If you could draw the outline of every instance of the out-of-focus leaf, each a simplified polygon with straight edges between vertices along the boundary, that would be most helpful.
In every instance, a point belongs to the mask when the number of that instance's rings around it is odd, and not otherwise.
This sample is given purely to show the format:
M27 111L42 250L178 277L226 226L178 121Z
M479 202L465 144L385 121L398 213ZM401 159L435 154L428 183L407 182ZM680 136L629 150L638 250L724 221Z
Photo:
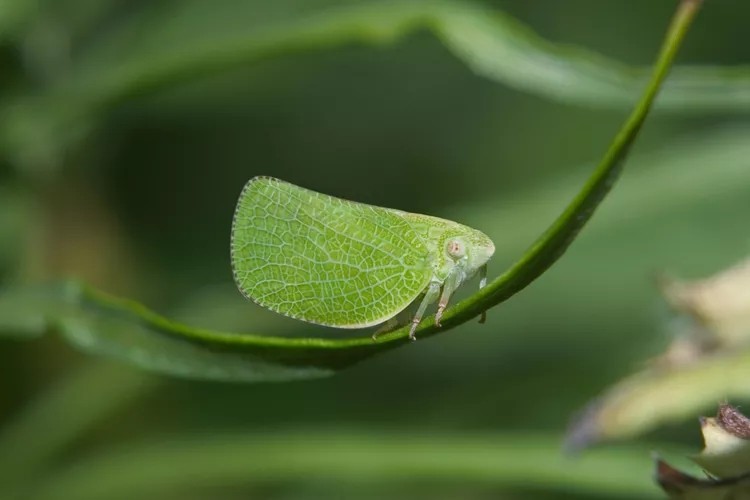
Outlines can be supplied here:
M647 69L633 68L584 48L558 45L542 38L526 26L504 13L467 2L444 3L430 23L439 39L476 73L522 91L534 93L550 99L581 105L601 107L624 107L633 102L638 89L647 78ZM656 108L677 112L705 111L746 112L750 107L750 67L727 68L706 66L700 67L675 67Z
M0 186L0 273L4 272L17 266L17 262L27 238L33 212L31 200L23 193L6 186Z
M31 477L50 462L61 449L75 441L84 433L152 388L157 386L155 377L150 378L140 372L109 364L95 363L76 371L58 381L7 424L0 429L0 498L15 498L10 492L24 487Z
M708 279L691 282L683 282L671 279L663 281L663 294L673 308L688 315L700 324L706 335L710 336L717 348L725 348L735 345L747 344L750 339L750 258Z
M249 382L300 379L329 375L336 368L348 365L371 353L376 346L371 339L358 339L350 350L332 349L328 342L270 338L193 329L168 321L134 302L116 299L73 282L57 286L9 289L0 292L0 332L29 337L38 336L49 330L58 332L69 342L85 351L124 360L146 369L186 377Z
M22 1L12 0L5 0L0 3L0 41L4 41L15 36L28 24L32 21L38 7L38 0L26 0Z
M720 406L716 417L702 419L701 424L705 445L700 455L693 458L710 476L704 479L699 479L683 473L661 460L657 462L657 481L672 499L689 500L716 500L733 499L738 500L750 498L750 420L732 406L725 404Z
M222 487L246 484L273 484L277 482L317 480L363 484L403 481L426 481L447 484L457 482L536 491L564 491L601 497L626 495L635 498L659 498L658 489L649 478L648 450L641 448L599 450L578 458L562 456L557 436L517 432L473 435L422 435L409 433L355 432L338 429L334 433L317 430L230 434L135 446L94 456L71 465L43 483L34 499L51 500L148 497L161 498L163 494L176 491L190 491L196 487Z
M539 93L552 99L590 105L627 107L636 101L639 89L647 82L648 70L630 68L585 49L558 46L541 38L530 29L501 11L473 2L453 0L425 0L350 2L314 2L304 5L270 7L263 2L242 2L227 0L207 4L199 0L152 6L115 33L100 40L87 56L80 59L64 92L69 96L102 102L115 101L180 81L290 51L315 49L353 42L381 44L391 42L420 29L429 29L476 72L523 91ZM699 68L677 68L667 84L659 106L677 111L707 109L734 112L750 107L750 70L703 67Z
M668 495L670 499L677 500L745 500L750 499L750 477L738 478L733 478L725 480L700 479L681 472L663 461L659 460L656 467L656 480Z
M714 203L714 200L750 196L750 152L750 127L732 125L670 141L657 151L632 157L627 176L622 179L622 188L613 193L602 208L599 221L591 226L590 231L617 231L625 223L647 219L663 213L684 211L688 207ZM498 253L533 237L540 224L556 205L571 195L580 179L579 174L561 176L538 184L534 191L526 191L498 202L494 199L451 207L446 213L459 220L463 218L472 220L473 226L492 229L490 236L513 234L513 239L506 238Z
M86 350L125 359L143 367L177 375L243 381L282 380L326 375L374 354L388 350L407 342L409 325L382 336L378 343L366 337L349 340L292 339L255 335L239 335L187 327L167 320L137 304L112 298L90 289L70 284L43 310L58 312L48 319L70 342ZM616 180L631 146L635 140L696 12L698 3L682 2L670 26L652 78L641 99L597 167L574 199L552 224L509 270L470 298L447 310L440 329L431 321L426 321L417 332L422 336L432 335L459 325L507 299L539 277L561 256L593 214ZM5 292L11 302L15 296L12 292Z
M60 301L58 294L58 288L38 288L19 288L9 292L5 290L0 292L0 338L5 337L27 339L37 338L45 334L49 327L50 318L58 317L64 314L67 309L67 305Z
M648 76L647 70L630 68L584 49L562 48L537 36L534 32L503 12L470 1L448 0L417 0L353 2L314 2L293 8L284 3L248 2L225 0L210 3L195 1L149 5L118 29L109 30L71 63L67 76L52 84L43 96L21 97L1 111L4 117L0 141L15 159L38 168L49 168L64 146L87 135L96 119L113 105L199 77L250 64L255 61L293 51L318 49L350 43L389 44L418 30L430 30L477 73L521 90L536 93L551 99L585 105L624 108L634 103ZM659 106L676 112L701 111L746 112L750 107L750 70L743 68L678 68L668 82Z
M673 367L656 366L622 380L589 406L574 423L569 434L569 445L575 447L585 446L599 441L628 438L645 432L667 422L688 418L723 398L750 398L750 387L746 382L750 374L750 352L743 350L732 353L715 354L685 366Z
M625 161L667 75L679 48L700 6L700 2L681 1L667 32L650 81L636 106L615 137L600 163L588 178L584 186L558 217L547 229L506 272L493 280L470 298L450 309L444 321L448 326L476 316L509 298L530 284L540 276L561 257L592 216L594 212L609 192L618 178Z
M719 399L750 396L750 387L744 382L750 374L750 351L747 336L750 331L745 309L750 306L746 292L750 284L750 276L744 263L692 285L670 284L665 288L670 300L678 307L687 308L703 326L676 340L663 356L654 362L645 370L619 382L591 405L574 425L569 436L572 447L583 446L596 441L632 436L650 429L664 422L694 414Z

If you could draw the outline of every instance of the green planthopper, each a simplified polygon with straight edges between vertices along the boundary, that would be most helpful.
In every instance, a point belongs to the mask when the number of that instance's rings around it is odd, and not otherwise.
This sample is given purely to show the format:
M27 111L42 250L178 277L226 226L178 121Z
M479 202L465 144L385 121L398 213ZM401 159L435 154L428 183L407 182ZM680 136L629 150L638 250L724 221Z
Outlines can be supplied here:
M233 219L231 241L231 260L235 282L243 295L260 305L281 314L311 323L346 329L357 329L381 324L393 319L419 297L423 295L412 321L409 335L412 340L428 305L438 300L435 321L438 325L451 296L460 285L479 272L481 289L486 283L486 266L495 249L493 242L482 232L453 221L350 201L315 192L271 177L255 177L246 184L240 196Z

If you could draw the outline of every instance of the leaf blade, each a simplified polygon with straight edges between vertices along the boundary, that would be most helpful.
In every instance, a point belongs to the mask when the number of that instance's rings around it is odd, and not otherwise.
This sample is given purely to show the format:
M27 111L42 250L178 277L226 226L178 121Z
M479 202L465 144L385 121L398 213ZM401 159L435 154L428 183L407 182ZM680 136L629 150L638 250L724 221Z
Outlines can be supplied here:
M383 352L408 342L409 326L380 336L378 343L366 338L346 340L290 339L257 335L241 335L190 328L170 321L133 302L114 298L81 285L70 284L66 292L49 303L48 312L61 333L81 348L126 359L143 367L176 374L247 381L286 380L326 375L379 352ZM424 321L417 332L422 337L434 335L467 321L507 299L527 286L542 274L563 254L612 187L651 107L700 3L693 0L683 0L668 32L651 80L636 107L586 183L566 209L509 270L476 294L446 311L441 329L431 319ZM144 344L155 343L157 357L152 357L127 343L135 333ZM168 350L178 358L164 357ZM224 359L217 359L217 352L225 354Z
M334 482L353 481L357 484L386 481L420 480L475 483L522 490L532 485L542 489L615 496L634 494L640 498L659 498L658 489L651 481L645 449L600 450L574 460L560 454L557 435L506 433L471 435L418 436L413 433L392 433L372 431L348 431L339 429L334 432L324 430L290 431L270 431L260 435L247 433L155 443L117 450L72 465L48 480L35 498L46 500L69 498L71 494L82 500L118 492L131 499L138 491L148 496L161 497L158 493L190 488L193 479L204 486L285 481L312 478ZM172 464L165 471L163 463Z

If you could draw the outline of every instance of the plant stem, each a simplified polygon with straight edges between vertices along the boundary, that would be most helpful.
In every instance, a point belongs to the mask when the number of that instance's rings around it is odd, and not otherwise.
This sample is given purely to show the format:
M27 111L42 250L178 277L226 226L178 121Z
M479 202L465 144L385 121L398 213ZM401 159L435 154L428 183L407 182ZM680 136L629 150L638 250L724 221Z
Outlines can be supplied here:
M276 337L258 334L239 334L194 328L171 321L132 301L116 298L85 286L71 284L50 300L48 318L52 318L52 326L70 342L89 352L117 357L147 368L177 375L240 381L288 380L326 375L378 353L398 347L408 342L408 326L380 336L374 343L369 335L347 339L303 338ZM417 337L422 338L444 332L472 319L509 298L536 280L562 256L612 188L674 61L675 57L702 2L698 0L683 0L679 5L660 52L651 77L641 97L588 180L563 212L511 268L480 291L446 311L439 329L431 318L424 320L417 332ZM0 316L12 325L28 324L28 317L19 317L11 293L5 302L0 294ZM231 361L232 369L227 369L224 361Z
M445 315L444 324L449 327L461 323L506 300L533 282L561 257L611 189L622 170L623 164L645 121L659 92L693 20L701 5L702 0L682 0L668 30L649 82L642 96L616 136L600 162L582 189L563 212L541 236L509 270L494 280L478 293L460 303ZM430 327L430 333L436 332Z

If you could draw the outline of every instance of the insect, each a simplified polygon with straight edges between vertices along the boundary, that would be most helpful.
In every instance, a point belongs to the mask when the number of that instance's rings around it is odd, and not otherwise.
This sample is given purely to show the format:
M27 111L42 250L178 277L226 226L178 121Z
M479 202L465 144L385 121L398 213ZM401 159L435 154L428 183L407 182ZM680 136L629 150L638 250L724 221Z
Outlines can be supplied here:
M243 295L258 304L281 314L310 323L346 329L355 329L378 325L394 318L423 294L411 324L409 338L415 341L415 332L429 304L439 301L434 322L438 325L452 294L463 282L480 273L480 289L486 284L486 266L495 249L493 242L482 232L448 220L350 201L315 192L274 178L253 177L242 189L233 219L231 238L231 258L234 280Z

